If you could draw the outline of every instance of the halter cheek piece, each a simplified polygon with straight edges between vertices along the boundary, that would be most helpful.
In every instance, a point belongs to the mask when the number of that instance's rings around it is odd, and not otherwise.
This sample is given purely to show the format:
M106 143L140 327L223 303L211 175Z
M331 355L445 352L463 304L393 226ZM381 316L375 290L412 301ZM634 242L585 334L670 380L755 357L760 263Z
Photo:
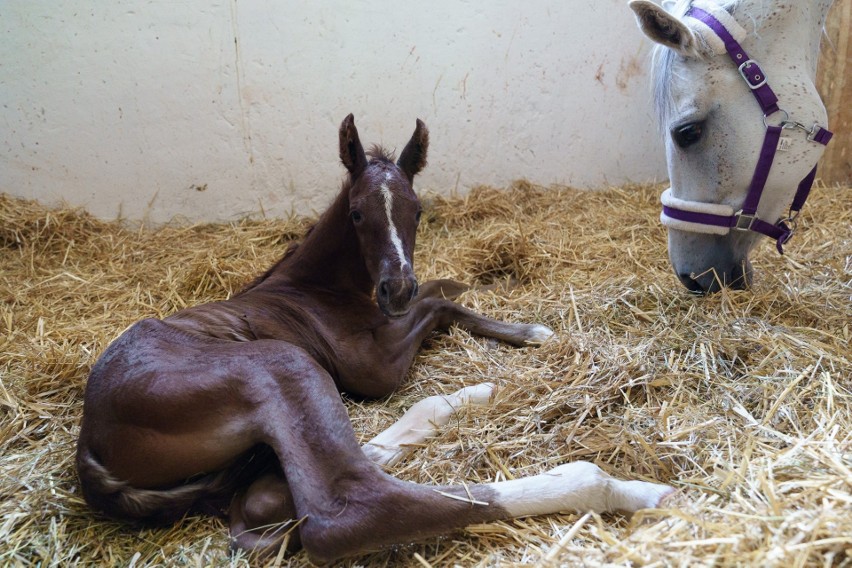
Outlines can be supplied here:
M724 45L724 49L733 62L763 111L763 121L766 131L756 167L742 208L736 212L728 205L681 200L673 196L671 187L663 193L661 199L663 206L661 221L664 225L683 230L723 235L732 230L753 231L775 239L777 251L783 254L782 246L791 238L796 226L796 219L810 192L816 173L816 165L800 182L787 217L779 220L773 224L757 217L756 213L779 143L782 131L786 129L800 129L807 132L807 140L823 145L828 143L833 134L825 128L815 123L810 129L798 122L791 121L787 112L779 108L777 97L768 84L765 75L756 61L750 59L743 48L719 19L733 19L725 12L718 12L710 2L695 2L702 7L692 6L686 15L699 21L712 31ZM769 124L768 119L777 113L784 117L777 125ZM718 18L709 11L717 12Z

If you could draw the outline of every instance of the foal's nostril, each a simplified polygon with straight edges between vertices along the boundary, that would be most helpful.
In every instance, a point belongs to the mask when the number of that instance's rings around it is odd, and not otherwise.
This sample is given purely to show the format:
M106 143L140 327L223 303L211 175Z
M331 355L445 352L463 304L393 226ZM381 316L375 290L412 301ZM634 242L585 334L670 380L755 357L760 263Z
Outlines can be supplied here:
M409 301L413 300L416 296L418 292L419 288L419 286L416 280L414 280L412 285L411 290Z
M389 287L387 281L381 281L379 287L378 292L379 298L386 302L389 298Z

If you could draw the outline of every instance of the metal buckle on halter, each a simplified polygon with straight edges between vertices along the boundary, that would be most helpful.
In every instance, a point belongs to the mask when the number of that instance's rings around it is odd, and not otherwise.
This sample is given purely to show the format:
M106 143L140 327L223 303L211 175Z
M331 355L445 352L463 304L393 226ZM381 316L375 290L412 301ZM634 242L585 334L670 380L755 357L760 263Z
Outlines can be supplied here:
M749 59L738 67L738 71L746 82L750 89L754 90L761 87L766 84L767 80L765 75L757 62L753 59ZM752 67L752 65L756 67L759 73L753 77L746 72L746 68Z
M736 214L735 212L736 222L734 228L738 230L745 231L751 230L752 225L756 218L756 214L748 215L744 215L743 210L739 210Z

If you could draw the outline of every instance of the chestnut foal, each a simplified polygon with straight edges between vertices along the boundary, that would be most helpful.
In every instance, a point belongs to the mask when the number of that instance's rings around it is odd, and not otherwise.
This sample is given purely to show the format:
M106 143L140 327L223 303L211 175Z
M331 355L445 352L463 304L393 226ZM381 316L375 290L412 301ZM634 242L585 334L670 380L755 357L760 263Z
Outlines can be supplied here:
M411 444L425 439L464 402L486 403L493 392L490 384L468 387L448 397L431 397L413 406L399 422L360 448L338 391L365 397L382 397L397 389L423 339L434 330L457 325L474 333L520 345L539 344L553 334L546 326L504 323L473 313L446 298L457 296L465 286L449 281L431 281L418 288L413 269L412 254L421 208L411 182L426 163L428 132L421 120L395 164L380 148L365 154L351 115L339 127L340 157L349 174L338 196L301 243L252 284L228 300L187 308L162 320L146 319L135 324L109 346L90 372L76 464L86 501L94 508L116 518L152 522L172 522L193 509L220 513L228 509L233 546L270 553L299 541L312 559L321 563L385 545L407 542L470 524L517 516L572 510L636 510L657 505L672 489L664 485L613 479L592 464L577 461L525 479L478 485L433 487L400 481L384 473L379 465L397 462ZM283 529L294 518L298 531Z

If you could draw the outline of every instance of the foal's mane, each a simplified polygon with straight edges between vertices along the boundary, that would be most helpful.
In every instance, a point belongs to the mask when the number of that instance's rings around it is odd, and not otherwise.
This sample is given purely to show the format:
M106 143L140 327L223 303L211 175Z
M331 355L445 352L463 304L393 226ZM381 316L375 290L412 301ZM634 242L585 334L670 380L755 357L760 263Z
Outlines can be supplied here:
M366 155L371 158L370 162L380 162L392 164L395 164L396 158L395 152L393 150L389 150L378 144L374 144L366 151Z
M237 292L234 297L240 296L256 287L268 278L272 273L276 271L283 262L293 255L301 243L314 230L315 222L307 230L301 239L297 241L289 243L285 253L269 268L263 273L252 280Z
M243 294L256 287L264 281L295 253L301 243L305 241L312 232L318 223L314 222L307 230L300 240L290 243L287 249L281 258L262 274L251 281L238 292L235 297ZM396 159L395 152L377 144L373 144L365 153L370 160L369 164L378 163L390 165L395 165ZM349 190L353 182L350 175L342 183L339 195Z

